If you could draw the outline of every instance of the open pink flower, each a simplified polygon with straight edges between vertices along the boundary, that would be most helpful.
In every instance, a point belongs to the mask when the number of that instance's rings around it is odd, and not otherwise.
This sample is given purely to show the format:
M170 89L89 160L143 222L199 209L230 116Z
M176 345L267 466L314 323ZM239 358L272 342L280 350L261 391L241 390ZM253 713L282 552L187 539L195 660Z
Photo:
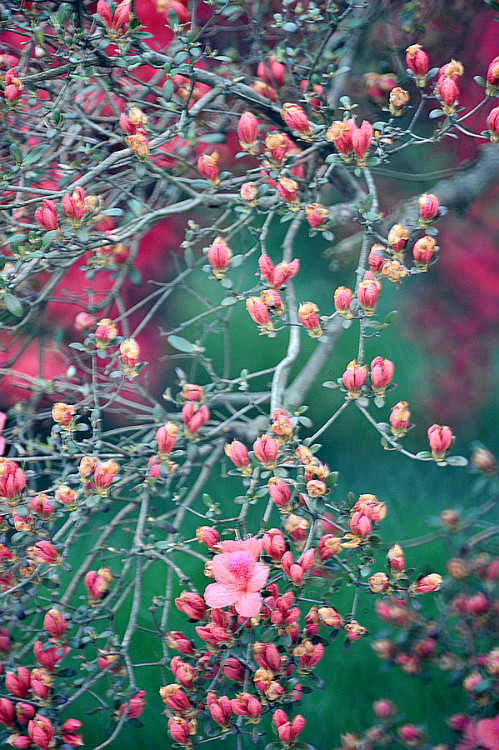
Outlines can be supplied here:
M217 582L207 586L204 596L206 602L210 607L219 608L233 604L238 614L245 617L254 617L260 612L262 601L259 591L266 585L270 569L262 563L256 562L262 547L262 541L251 537L243 541L228 541L220 543L223 553L215 555L210 566Z

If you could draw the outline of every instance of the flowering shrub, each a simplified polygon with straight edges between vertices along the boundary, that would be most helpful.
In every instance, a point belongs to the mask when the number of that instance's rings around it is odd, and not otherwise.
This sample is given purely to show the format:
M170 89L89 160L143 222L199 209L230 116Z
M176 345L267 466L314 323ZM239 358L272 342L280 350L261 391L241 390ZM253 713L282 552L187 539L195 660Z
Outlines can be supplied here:
M1 307L3 430L0 464L0 558L2 682L0 716L2 741L15 747L48 748L81 745L86 727L71 712L98 713L102 748L114 742L127 722L139 728L145 707L160 694L166 728L175 746L191 747L232 737L236 747L306 748L307 694L325 687L315 670L339 635L345 651L367 634L358 601L373 602L378 615L401 630L401 639L375 639L375 652L408 672L449 662L448 653L459 652L464 689L474 702L464 716L449 720L463 747L497 747L497 655L491 642L496 605L496 559L477 561L471 552L498 532L474 529L492 506L491 499L468 521L449 514L441 519L449 536L469 530L472 535L445 573L406 567L403 545L381 536L389 507L366 487L360 496L338 491L338 472L320 458L318 438L348 410L357 410L387 449L416 461L459 467L468 461L453 453L453 429L436 423L427 428L428 442L414 449L406 437L413 425L405 393L394 394L397 364L383 356L382 334L396 316L379 312L385 290L431 270L439 255L437 224L446 211L437 192L419 193L399 220L387 223L375 172L407 149L430 148L459 133L497 142L497 57L489 65L480 103L467 112L459 105L463 65L453 60L431 69L428 53L412 39L396 53L401 72L369 80L379 111L376 121L356 116L357 103L347 95L350 64L370 22L409 23L382 4L287 2L246 7L219 1L9 3L2 11L6 52L2 56L2 208ZM331 293L327 310L296 294L300 277L316 281L310 255L319 244L333 243L336 227L354 221L362 233L355 276ZM322 384L338 393L339 406L314 426L306 415L306 398L347 328L357 336L350 363L332 361L336 378ZM363 739L345 739L346 747L384 745L393 737L410 748L428 743L420 726L400 723L394 703L379 699L374 710L380 723ZM441 620L428 620L419 599L436 594L443 612ZM469 134L466 119L482 107L487 116L484 132ZM493 459L475 452L475 468L494 475ZM136 655L139 638L150 644L150 660L142 664ZM283 224L282 249L275 253L268 238ZM235 362L230 350L241 335L247 351ZM348 606L339 608L336 599L340 587L347 588ZM307 230L307 265L297 248ZM158 324L167 304L167 331ZM469 578L464 594L454 583Z

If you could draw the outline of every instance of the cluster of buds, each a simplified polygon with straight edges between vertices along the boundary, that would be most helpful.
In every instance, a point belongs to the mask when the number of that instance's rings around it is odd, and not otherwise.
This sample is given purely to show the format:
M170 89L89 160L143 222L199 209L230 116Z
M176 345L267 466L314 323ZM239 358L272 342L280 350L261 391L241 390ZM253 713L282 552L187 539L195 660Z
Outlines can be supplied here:
M352 508L350 520L350 528L353 534L360 538L364 539L371 533L373 522L378 522L382 520L386 517L386 507L384 503L379 501L376 496L369 494L365 494L360 496Z
M55 201L48 199L42 199L42 206L37 208L35 211L34 217L39 226L46 231L58 231L58 216Z
M113 40L125 35L127 31L126 26L131 20L131 0L121 0L116 7L112 14L110 8L105 0L98 0L97 7L97 13L105 24L108 35Z
M71 431L74 426L75 406L59 402L53 405L52 410L52 417L54 421L67 431Z
M120 344L120 349L121 359L124 366L124 371L125 375L131 378L135 377L139 374L136 368L140 352L139 346L136 340L132 338L128 338Z
M213 270L213 274L216 279L221 279L225 276L232 254L231 250L222 237L218 236L211 245L207 254L208 260Z
M7 70L5 74L3 96L9 107L14 107L16 106L24 91L24 85L18 77L16 69L13 67Z
M443 103L443 110L447 115L451 115L455 113L455 108L459 95L459 88L457 83L460 77L464 72L464 68L460 62L453 60L440 68L436 86L436 91Z
M96 200L94 196L87 196L84 189L78 186L70 193L66 193L61 200L61 206L63 211L66 216L72 223L75 227L79 226L84 216L93 210L95 205Z
M286 284L286 282L293 278L298 272L300 264L299 259L295 259L288 263L283 261L274 266L269 256L263 253L259 258L258 263L261 274L272 288L277 291Z
M291 551L286 551L282 556L280 561L283 571L291 580L296 585L301 585L305 575L313 567L315 560L315 549L308 549L300 558L296 564L293 560L293 557Z
M129 110L128 115L122 113L120 117L120 125L124 131L128 134L125 140L130 149L136 154L140 161L146 161L149 153L149 144L146 130L148 118L139 107L134 107Z
M208 180L213 188L218 187L220 181L219 178L219 169L217 165L219 155L216 150L210 154L202 153L197 160L197 169L206 180Z
M98 571L92 570L87 572L84 579L84 584L87 591L89 604L93 607L97 606L99 602L107 592L113 579L112 573L109 567L99 568Z
M290 722L286 714L282 709L278 709L273 715L273 722L277 730L280 740L286 745L293 743L304 728L305 724L305 719L300 715L295 716Z
M324 230L325 228L325 223L328 217L328 210L318 203L314 203L305 206L306 218L309 224L313 229Z
M332 142L344 161L350 163L356 156L356 162L358 166L365 166L365 158L372 141L373 135L373 130L372 126L368 121L364 120L359 128L356 124L354 119L350 118L347 122L338 121L334 121L332 125L328 130L326 134L327 141Z
M210 413L208 408L205 404L201 405L196 402L190 401L182 407L182 419L184 423L187 437L191 438L195 437L199 429L207 422L210 417Z

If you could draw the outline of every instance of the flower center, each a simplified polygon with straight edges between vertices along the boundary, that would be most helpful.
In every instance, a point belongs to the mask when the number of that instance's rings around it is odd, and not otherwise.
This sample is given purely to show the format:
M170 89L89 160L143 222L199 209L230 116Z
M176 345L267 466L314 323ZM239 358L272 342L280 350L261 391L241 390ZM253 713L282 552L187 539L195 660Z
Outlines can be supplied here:
M248 581L254 569L255 561L252 555L246 551L238 551L231 554L228 564L229 570L234 576L236 578L243 581Z

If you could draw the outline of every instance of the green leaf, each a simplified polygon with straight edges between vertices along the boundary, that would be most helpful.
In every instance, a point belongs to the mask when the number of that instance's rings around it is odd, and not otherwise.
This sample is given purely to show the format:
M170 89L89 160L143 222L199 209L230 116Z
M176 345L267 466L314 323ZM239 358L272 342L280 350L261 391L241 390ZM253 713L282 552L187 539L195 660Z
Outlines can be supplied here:
M431 458L431 453L427 451L421 451L416 454L416 458L421 459L427 459Z
M5 294L4 298L6 306L10 313L16 317L22 317L23 313L22 306L18 299L14 296L10 294Z
M392 324L395 320L398 314L396 310L392 310L386 317L384 323L385 326Z
M173 82L171 80L167 80L163 86L162 91L162 95L164 99L168 102L172 97L174 90Z
M468 465L468 462L466 458L462 456L450 456L446 458L446 460L447 464L451 466L457 466L464 467Z
M46 152L49 148L51 144L45 144L39 146L34 149L24 158L23 163L23 167L34 163L40 159Z
M176 349L180 351L188 353L192 353L196 348L194 344L186 339L182 337L174 335L170 335L172 336L168 336L168 342Z

